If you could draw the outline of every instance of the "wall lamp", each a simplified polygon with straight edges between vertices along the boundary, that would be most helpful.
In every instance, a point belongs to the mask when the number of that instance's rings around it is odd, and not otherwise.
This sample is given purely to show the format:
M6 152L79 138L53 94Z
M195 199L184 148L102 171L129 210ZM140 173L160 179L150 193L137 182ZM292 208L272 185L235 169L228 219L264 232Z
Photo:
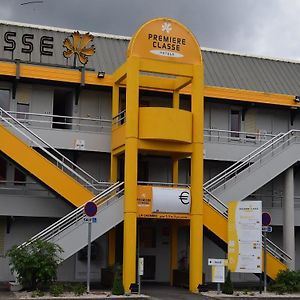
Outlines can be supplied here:
M294 100L295 102L300 103L300 96L295 96Z
M104 78L105 76L105 71L99 71L97 75L97 78Z

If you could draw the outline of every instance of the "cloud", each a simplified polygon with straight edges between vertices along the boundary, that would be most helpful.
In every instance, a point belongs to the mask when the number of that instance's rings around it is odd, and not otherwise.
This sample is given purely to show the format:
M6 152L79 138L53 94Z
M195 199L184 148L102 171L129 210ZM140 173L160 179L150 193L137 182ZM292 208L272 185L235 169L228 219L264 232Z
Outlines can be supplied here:
M20 5L22 0L0 0L1 9L0 18L8 20L97 32L103 32L131 36L141 24L152 18L163 16L175 18L187 25L196 36L201 46L252 54L283 57L288 58L298 58L300 42L298 36L298 29L300 25L298 14L300 7L300 1L296 0L207 0L86 0L45 0L40 4Z

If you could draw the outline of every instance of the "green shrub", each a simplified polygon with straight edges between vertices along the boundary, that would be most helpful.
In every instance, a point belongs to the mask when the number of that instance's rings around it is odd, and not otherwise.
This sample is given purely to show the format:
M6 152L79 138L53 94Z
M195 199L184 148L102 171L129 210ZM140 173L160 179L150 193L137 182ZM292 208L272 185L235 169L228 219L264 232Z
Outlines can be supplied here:
M80 296L84 294L86 291L86 287L85 285L81 283L76 283L78 284L74 284L72 287L72 291L76 296Z
M50 290L49 291L52 296L57 297L63 294L64 292L64 285L62 284L54 284L50 286Z
M226 276L225 283L223 285L222 293L225 294L227 294L232 295L233 293L233 286L231 280L231 274L230 270L228 270Z
M51 284L56 280L57 267L61 260L59 255L63 250L56 244L49 242L40 240L36 240L27 246L20 247L14 246L7 253L12 271L16 272L18 281L21 283L26 290L36 290L38 289L43 290L48 289Z
M39 297L43 297L44 296L44 292L40 290L36 289L38 290L33 291L31 295L32 298Z
M298 292L300 291L300 272L298 271L283 270L279 271L275 279L274 284L271 285L269 289L279 294L289 293Z
M117 266L115 272L113 285L112 292L113 295L123 295L124 293L124 289L122 279L121 267L119 266Z

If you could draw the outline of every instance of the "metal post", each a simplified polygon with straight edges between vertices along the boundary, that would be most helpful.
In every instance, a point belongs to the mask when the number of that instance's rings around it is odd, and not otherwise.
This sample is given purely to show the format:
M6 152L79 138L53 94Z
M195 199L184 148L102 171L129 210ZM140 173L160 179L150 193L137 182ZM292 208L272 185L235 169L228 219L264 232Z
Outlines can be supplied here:
M87 293L90 293L90 269L91 251L91 235L92 223L92 219L90 216L88 219L88 243L87 260Z
M138 284L138 294L140 294L141 290L141 281L140 268L140 264L139 260L140 256L140 227L138 223L137 228L137 256L138 272L137 278Z
M268 292L267 291L267 232L263 232L264 248L264 293Z
M221 287L220 283L217 283L217 294L220 294L221 292Z

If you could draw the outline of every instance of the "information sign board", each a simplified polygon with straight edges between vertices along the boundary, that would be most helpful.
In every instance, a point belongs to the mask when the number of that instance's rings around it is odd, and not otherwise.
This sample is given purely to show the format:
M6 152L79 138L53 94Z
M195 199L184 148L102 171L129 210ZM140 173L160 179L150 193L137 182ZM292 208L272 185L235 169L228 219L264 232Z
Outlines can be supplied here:
M262 208L261 201L233 201L229 202L228 225L228 267L232 272L253 273L262 273L262 234L261 236L262 228Z

